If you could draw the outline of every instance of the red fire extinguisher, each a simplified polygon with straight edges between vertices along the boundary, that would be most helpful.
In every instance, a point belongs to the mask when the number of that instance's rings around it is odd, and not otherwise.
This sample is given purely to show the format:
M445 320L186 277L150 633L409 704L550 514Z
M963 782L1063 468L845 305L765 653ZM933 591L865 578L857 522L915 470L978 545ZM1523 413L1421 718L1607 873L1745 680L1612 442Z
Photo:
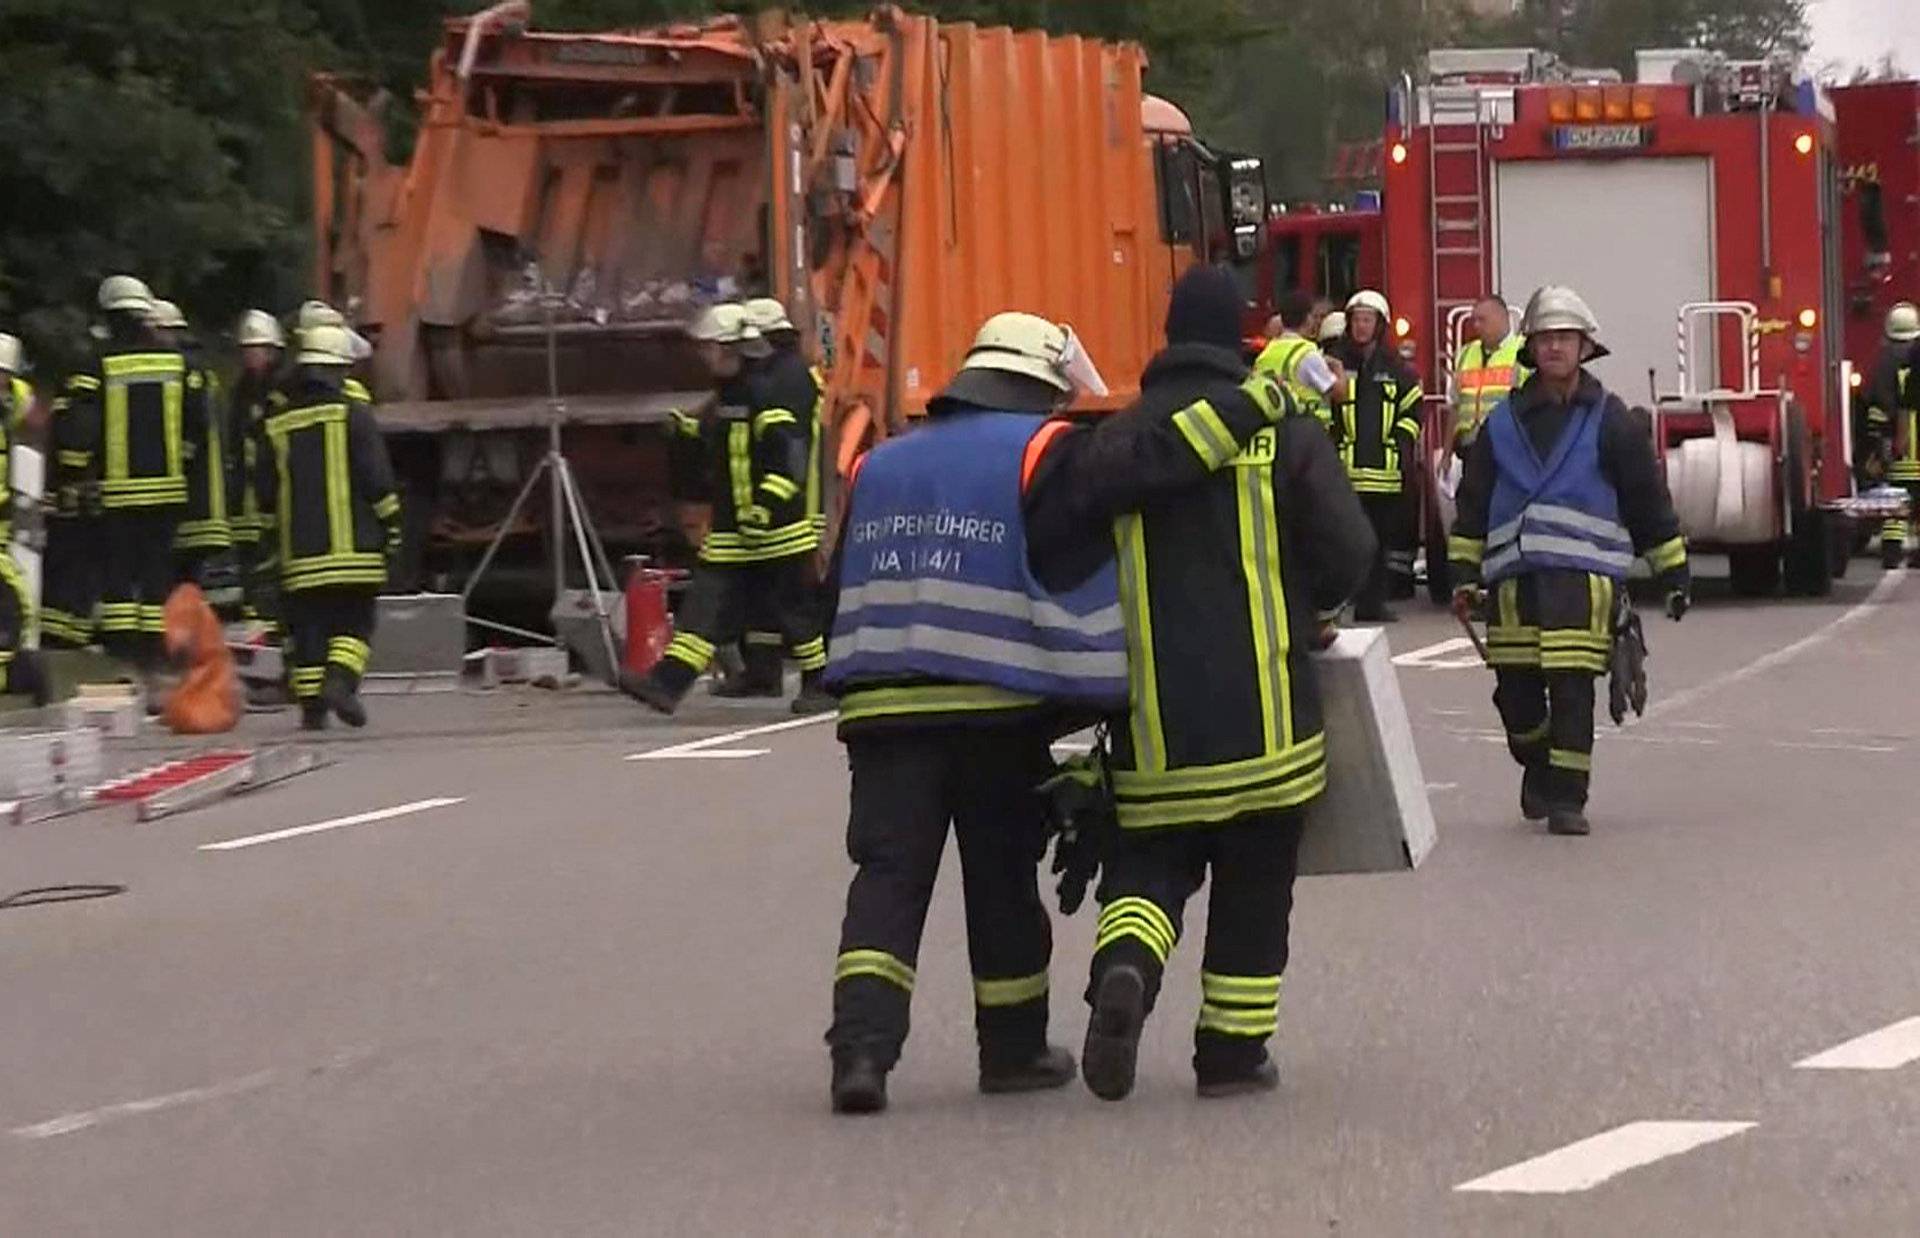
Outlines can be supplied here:
M625 561L628 571L625 589L626 639L623 661L624 669L637 675L644 675L662 658L674 633L668 602L670 584L685 573L652 567L646 556L629 556Z

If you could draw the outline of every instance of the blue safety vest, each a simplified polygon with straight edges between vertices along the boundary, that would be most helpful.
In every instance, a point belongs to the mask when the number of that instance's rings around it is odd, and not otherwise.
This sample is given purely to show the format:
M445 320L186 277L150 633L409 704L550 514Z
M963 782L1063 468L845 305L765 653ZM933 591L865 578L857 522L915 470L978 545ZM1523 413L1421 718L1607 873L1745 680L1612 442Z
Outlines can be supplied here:
M1599 438L1602 415L1598 405L1576 407L1550 458L1542 461L1508 401L1503 401L1485 423L1491 437L1497 475L1492 496L1483 573L1489 583L1546 568L1581 570L1618 580L1625 579L1635 556L1630 535L1620 520L1618 495L1600 469Z
M1070 593L1050 593L1030 573L1021 507L1023 455L1044 417L1006 412L951 412L873 450L857 475L843 529L837 615L830 638L826 685L833 690L918 677L988 687L1106 710L1125 707L1128 687L1125 630L1112 561Z

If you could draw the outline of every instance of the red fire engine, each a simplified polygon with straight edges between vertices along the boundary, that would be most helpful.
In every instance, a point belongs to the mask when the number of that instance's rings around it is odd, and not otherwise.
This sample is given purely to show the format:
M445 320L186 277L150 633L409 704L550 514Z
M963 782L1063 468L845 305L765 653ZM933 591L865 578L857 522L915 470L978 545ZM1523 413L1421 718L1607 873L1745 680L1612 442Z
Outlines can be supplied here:
M1298 289L1341 306L1359 289L1380 287L1384 277L1383 233L1378 193L1357 193L1350 205L1313 205L1292 207L1272 214L1267 227L1267 243L1254 262L1239 269L1251 275L1255 285L1249 290L1243 332L1254 351L1265 343L1266 328L1283 293Z
M1845 354L1857 374L1869 373L1882 342L1885 316L1895 302L1920 298L1920 81L1901 80L1840 87L1831 91L1839 129L1838 157L1843 195L1842 255L1846 297Z
M1776 62L1732 62L1698 51L1642 52L1633 84L1610 71L1571 70L1543 51L1490 49L1433 52L1423 81L1404 80L1390 102L1385 179L1387 282L1397 322L1431 397L1436 444L1448 369L1473 301L1493 292L1520 306L1540 284L1570 284L1592 305L1614 354L1594 369L1624 399L1647 408L1685 531L1693 545L1728 553L1737 592L1762 595L1785 583L1792 593L1823 595L1845 565L1851 515L1872 515L1853 497L1841 329L1844 318L1838 227L1841 172L1833 110L1825 93Z

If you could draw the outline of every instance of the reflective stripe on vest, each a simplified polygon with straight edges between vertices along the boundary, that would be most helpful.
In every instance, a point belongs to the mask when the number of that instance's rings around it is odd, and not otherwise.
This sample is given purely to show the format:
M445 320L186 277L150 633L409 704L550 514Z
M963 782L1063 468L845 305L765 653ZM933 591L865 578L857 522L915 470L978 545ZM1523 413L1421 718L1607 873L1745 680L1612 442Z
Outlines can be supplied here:
M1298 370L1306 357L1317 349L1316 343L1300 336L1282 336L1268 344L1254 364L1256 371L1269 374L1282 383L1293 397L1300 412L1318 417L1324 417L1324 402L1321 394L1299 379Z
M1483 571L1489 583L1548 567L1580 570L1624 580L1635 556L1629 532L1620 521L1617 494L1601 472L1599 454L1600 409L1591 405L1577 408L1548 461L1542 462L1508 401L1501 404L1487 422L1497 469Z
M1518 359L1524 342L1519 336L1507 338L1489 357L1483 343L1478 340L1470 341L1460 352L1455 369L1456 406L1459 417L1459 429L1464 432L1477 428L1520 381L1525 372Z
M1038 415L997 412L948 413L872 450L861 466L846 517L836 616L825 682L837 691L918 678L981 686L1112 710L1125 704L1127 683L1126 641L1115 572L1111 562L1070 593L1051 594L1028 569L1020 490L1027 446L1047 422Z

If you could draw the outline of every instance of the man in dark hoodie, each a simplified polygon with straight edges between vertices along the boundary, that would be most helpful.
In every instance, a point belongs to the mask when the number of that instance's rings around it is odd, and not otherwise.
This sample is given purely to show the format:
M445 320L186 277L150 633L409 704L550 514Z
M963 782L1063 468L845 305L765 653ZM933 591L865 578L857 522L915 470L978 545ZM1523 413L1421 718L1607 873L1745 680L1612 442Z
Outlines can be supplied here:
M1283 416L1246 437L1216 415L1247 375L1239 341L1240 296L1230 275L1198 268L1177 286L1167 320L1168 346L1146 369L1137 406L1096 427L1058 434L1033 467L1027 502L1027 531L1035 556L1066 555L1090 530L1118 549L1118 584L1130 672L1128 712L1113 722L1112 778L1120 831L1097 892L1101 908L1087 999L1092 1007L1083 1056L1084 1079L1097 1096L1118 1101L1132 1089L1139 1036L1180 931L1184 905L1212 877L1194 1063L1200 1095L1216 1097L1274 1088L1279 1077L1264 1045L1276 1028L1294 876L1305 811L1326 785L1326 764L1319 698L1308 653L1325 641L1321 616L1338 608L1362 583L1374 556L1375 537L1329 437L1313 417ZM1164 440L1140 436L1148 428L1170 427L1194 462L1181 487L1133 494L1113 480L1143 472Z
M1129 693L1127 645L1108 514L1179 494L1222 466L1287 408L1276 383L1217 381L1188 406L1152 417L1118 416L1088 428L1046 417L1075 397L1076 381L1100 387L1068 329L1033 315L1005 312L984 324L960 372L931 405L924 425L882 444L858 462L831 576L836 591L826 683L841 699L840 730L853 776L847 850L858 867L849 890L833 989L832 1104L838 1112L874 1112L886 1104L885 1082L905 1039L919 943L948 830L956 833L964 880L982 1092L999 1093L1060 1087L1074 1075L1072 1056L1046 1043L1051 933L1035 872L1048 833L1039 784L1051 773L1050 740L1124 706ZM1037 528L1047 547L1039 553L1021 496L1053 446L1070 440L1072 464L1055 468Z

